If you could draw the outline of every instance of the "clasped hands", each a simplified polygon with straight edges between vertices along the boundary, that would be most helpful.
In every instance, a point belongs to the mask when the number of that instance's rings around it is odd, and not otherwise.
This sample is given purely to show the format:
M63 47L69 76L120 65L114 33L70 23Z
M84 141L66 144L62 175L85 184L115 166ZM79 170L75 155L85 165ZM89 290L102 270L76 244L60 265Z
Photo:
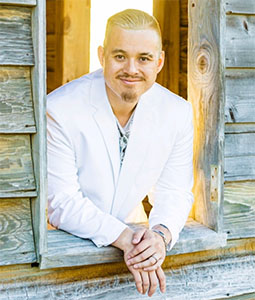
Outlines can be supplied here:
M161 267L166 255L165 243L162 237L157 233L151 230L144 228L142 228L133 233L131 230L131 239L130 237L131 242L127 243L124 247L120 247L124 252L124 259L127 266L129 270L132 274L135 280L136 287L139 293L144 294L148 291L148 296L152 296L156 290L158 283L160 287L161 292L165 293L166 285L166 281L164 272ZM130 231L123 235L130 236Z

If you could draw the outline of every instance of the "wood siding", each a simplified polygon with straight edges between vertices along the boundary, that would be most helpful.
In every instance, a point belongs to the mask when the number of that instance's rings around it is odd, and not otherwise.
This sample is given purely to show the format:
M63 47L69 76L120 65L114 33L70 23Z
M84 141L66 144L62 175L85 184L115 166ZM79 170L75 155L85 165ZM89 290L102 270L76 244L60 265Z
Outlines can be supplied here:
M251 236L255 236L254 207L255 200L253 196L255 184L255 81L255 18L254 14L255 10L255 5L254 1L242 1L232 0L226 2L226 43L225 47L226 59L225 82L226 91L225 120L225 172L224 176L225 180L224 197L224 231L229 234L229 238L238 238Z

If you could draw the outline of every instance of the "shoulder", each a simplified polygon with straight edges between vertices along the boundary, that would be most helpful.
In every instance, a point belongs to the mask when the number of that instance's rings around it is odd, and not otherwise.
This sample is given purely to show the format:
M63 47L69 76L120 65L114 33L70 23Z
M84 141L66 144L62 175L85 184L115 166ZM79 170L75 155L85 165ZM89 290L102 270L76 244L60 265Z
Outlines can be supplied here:
M187 117L187 114L192 114L192 104L180 96L172 92L166 88L157 83L155 83L151 89L150 94L151 94L151 98L156 108L156 110L160 115L173 116L175 117L173 118L178 118L182 119Z
M69 112L74 110L78 110L82 107L86 106L89 102L90 92L91 86L93 81L103 79L103 74L101 69L92 73L86 74L79 78L69 82L58 88L49 94L47 96L47 109L48 113L61 112L66 113L64 112Z

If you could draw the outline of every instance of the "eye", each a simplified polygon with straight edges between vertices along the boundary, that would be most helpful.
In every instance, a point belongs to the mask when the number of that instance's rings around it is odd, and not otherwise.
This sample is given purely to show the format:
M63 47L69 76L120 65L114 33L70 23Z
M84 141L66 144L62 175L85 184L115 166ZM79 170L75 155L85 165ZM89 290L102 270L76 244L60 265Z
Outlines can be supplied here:
M150 60L148 57L141 57L138 59L142 62L146 62Z
M123 61L125 58L125 56L120 54L119 54L115 56L115 59L119 61Z

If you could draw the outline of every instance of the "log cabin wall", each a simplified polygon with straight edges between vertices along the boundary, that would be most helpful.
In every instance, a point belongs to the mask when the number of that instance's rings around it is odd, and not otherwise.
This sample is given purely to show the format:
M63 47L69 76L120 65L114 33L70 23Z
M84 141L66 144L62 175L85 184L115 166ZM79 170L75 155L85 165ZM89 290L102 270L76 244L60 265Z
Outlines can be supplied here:
M33 151L38 150L37 146L33 143L34 136L38 134L37 119L35 110L35 106L37 102L36 96L33 92L36 79L33 75L37 58L34 48L32 21L33 15L32 10L36 3L35 1L4 1L0 1L0 110L0 265L5 265L32 262L36 261L36 256L33 237L30 198L38 196L33 158ZM4 4L1 2L9 2ZM20 6L19 2L24 6Z
M225 180L224 203L224 229L228 234L230 238L237 238L255 236L255 3L253 0L241 1L234 0L230 1L226 1L225 11L226 15L226 33L225 37L226 43L225 52L226 58L225 81L226 94L225 113L225 169L224 176Z

